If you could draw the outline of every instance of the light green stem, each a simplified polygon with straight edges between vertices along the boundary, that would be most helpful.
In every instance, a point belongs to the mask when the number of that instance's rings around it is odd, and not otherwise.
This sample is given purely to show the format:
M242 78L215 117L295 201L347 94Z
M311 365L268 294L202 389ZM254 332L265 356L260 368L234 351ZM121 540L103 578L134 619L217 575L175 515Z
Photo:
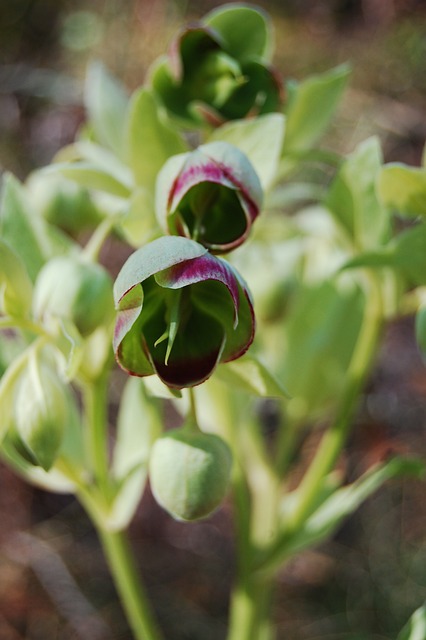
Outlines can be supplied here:
M121 602L136 640L161 640L162 636L158 629L136 568L136 564L126 535L122 532L112 532L99 529L99 535L101 539L106 557L108 561Z
M96 381L84 384L83 388L84 406L86 414L87 442L87 454L94 480L93 487L89 486L86 493L81 492L80 500L96 527L121 601L136 640L161 640L162 636L155 621L136 567L136 564L125 531L110 531L102 524L102 520L98 517L96 501L103 500L105 507L110 503L112 486L110 481L108 458L107 403L108 376L104 375Z

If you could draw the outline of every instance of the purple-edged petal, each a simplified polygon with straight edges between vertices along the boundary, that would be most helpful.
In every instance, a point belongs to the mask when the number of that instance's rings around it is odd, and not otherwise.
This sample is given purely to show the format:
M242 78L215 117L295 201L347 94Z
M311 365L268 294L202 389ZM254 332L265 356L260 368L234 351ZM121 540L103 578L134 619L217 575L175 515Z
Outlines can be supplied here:
M160 286L172 289L179 289L197 283L212 280L220 282L226 286L232 298L234 305L234 327L238 322L239 296L238 283L230 264L208 253L198 258L175 265L156 274L155 279Z
M155 240L135 251L127 260L120 271L114 284L114 299L116 308L120 309L127 302L122 299L131 289L156 273L185 261L200 257L208 252L206 248L192 240L177 236L165 236Z

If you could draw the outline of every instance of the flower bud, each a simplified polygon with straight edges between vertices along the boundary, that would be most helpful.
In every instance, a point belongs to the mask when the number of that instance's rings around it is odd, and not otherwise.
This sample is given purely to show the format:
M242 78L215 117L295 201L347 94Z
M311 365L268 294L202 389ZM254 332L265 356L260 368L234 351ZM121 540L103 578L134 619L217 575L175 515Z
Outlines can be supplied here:
M38 360L36 355L30 358L28 367L23 374L17 389L14 406L14 427L28 454L27 458L47 471L53 465L62 443L68 412L68 402L65 388L51 368Z
M73 236L84 230L92 228L99 222L101 216L92 199L87 189L61 176L46 174L40 171L32 174L29 179L27 184L34 207L48 222L62 229Z
M113 311L112 286L111 278L105 269L99 264L83 261L74 256L60 256L52 259L42 268L38 276L35 286L33 309L36 317L41 320L48 323L53 318L60 318L72 321L82 336L87 336L100 326L105 324L111 319Z
M232 462L232 455L226 443L216 435L190 431L184 427L167 433L155 442L150 459L150 481L153 494L158 503L173 517L178 520L191 521L207 517L219 507L225 496L229 485Z
M165 164L158 175L156 190L156 208L159 222L170 234L185 236L195 240L215 253L222 253L238 247L246 240L262 206L263 193L259 177L246 155L234 145L219 140L201 146L192 152L171 157Z

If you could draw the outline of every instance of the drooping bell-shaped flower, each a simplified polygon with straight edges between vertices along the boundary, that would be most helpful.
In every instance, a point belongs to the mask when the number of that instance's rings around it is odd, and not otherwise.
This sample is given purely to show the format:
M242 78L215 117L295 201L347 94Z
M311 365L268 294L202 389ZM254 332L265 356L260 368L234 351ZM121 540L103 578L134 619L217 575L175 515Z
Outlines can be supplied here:
M168 233L192 238L215 253L227 252L242 244L248 237L253 223L260 211L263 195L261 184L256 172L246 155L235 146L226 142L216 141L201 146L191 152L171 157L165 164L158 175L156 190L156 208L159 222Z
M114 337L114 351L119 365L130 374L138 376L157 374L166 385L176 388L190 387L201 383L210 376L218 363L234 360L245 353L254 338L254 314L250 294L243 280L229 263L209 253L205 247L189 239L175 236L164 236L146 245L132 254L123 266L115 282L114 293L117 315Z
M282 85L277 73L269 64L271 45L270 23L264 13L253 7L248 7L238 4L228 4L208 14L201 22L183 29L172 42L168 56L156 64L152 73L152 86L170 113L190 126L204 124L217 126L226 121L278 111L282 101Z

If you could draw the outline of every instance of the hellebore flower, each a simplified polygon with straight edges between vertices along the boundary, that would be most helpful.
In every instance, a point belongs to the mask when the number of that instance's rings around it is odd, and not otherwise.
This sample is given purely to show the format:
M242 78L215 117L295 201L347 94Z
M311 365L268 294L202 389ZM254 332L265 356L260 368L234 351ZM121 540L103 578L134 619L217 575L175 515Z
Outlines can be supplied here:
M282 102L282 84L276 72L268 63L269 43L270 38L269 25L262 13L254 8L235 5L227 5L206 16L202 22L182 30L172 42L168 57L159 61L153 71L151 79L153 88L169 111L188 125L207 124L217 126L228 120L240 119L249 116L254 116L279 110Z
M206 380L219 362L231 361L243 355L254 338L254 314L250 294L244 282L234 268L227 262L210 254L205 247L189 239L175 236L166 236L157 239L133 253L123 266L114 285L114 298L118 314L115 328L113 345L118 364L130 374L142 377L156 373L167 386L178 388L194 386Z
M226 252L242 244L249 234L251 227L261 208L263 195L259 178L246 155L236 147L228 143L218 141L203 145L191 152L171 157L165 164L158 175L156 187L156 204L157 216L162 227L172 235L181 235L194 239L216 253Z

